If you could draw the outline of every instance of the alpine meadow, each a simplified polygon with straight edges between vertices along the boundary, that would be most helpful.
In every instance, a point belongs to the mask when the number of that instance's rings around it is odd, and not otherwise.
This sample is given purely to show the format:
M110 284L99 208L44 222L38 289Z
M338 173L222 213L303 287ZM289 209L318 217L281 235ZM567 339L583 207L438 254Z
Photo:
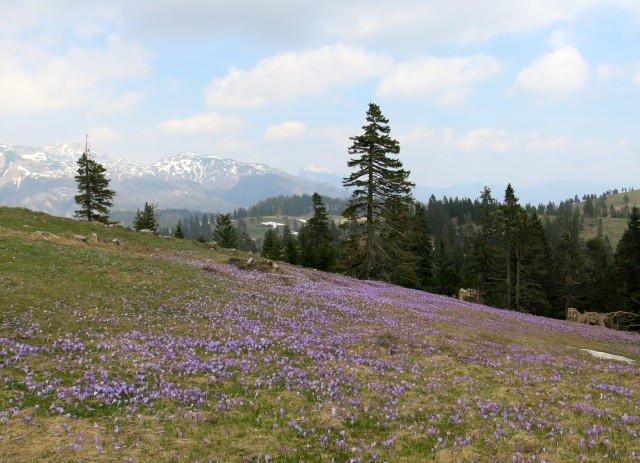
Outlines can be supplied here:
M640 0L446 0L258 1L196 0L125 1L28 0L2 2L3 26L0 30L0 463L640 463L640 24Z
M132 229L109 220L112 195L104 167L85 149L78 163L78 221L20 208L0 207L0 460L10 462L68 461L167 462L493 462L640 461L639 337L637 308L640 211L626 207L627 227L606 259L611 263L589 284L609 288L613 277L620 290L607 293L624 310L581 313L574 308L594 299L577 297L577 256L597 256L607 241L602 229L585 243L575 214L613 213L614 209L566 203L564 214L542 222L535 210L520 205L510 184L503 203L494 200L488 187L474 204L476 220L464 224L442 215L446 227L430 217L446 204L414 201L409 174L398 157L401 148L379 106L370 102L362 135L353 136L348 166L355 169L342 183L352 193L349 201L326 200L343 215L333 216L319 193L308 196L310 213L294 233L289 224L260 220L264 239L254 238L241 210L217 214L214 222L178 220L172 236L162 236L157 206L147 202L135 214ZM281 212L299 199L274 198ZM448 230L461 241L457 247L442 234ZM560 231L555 246L549 246L550 230ZM455 248L469 255L456 264Z
M640 459L638 382L640 350L637 334L508 311L373 281L364 281L266 260L188 240L160 237L93 222L82 222L4 206L0 210L0 303L3 308L0 329L0 454L3 461L172 461L351 462L492 461L636 461Z

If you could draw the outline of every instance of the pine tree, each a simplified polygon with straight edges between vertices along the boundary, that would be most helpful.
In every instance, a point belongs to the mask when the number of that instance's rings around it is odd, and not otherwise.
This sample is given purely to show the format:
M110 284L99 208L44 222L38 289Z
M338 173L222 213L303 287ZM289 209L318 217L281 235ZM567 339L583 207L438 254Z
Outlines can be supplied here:
M514 259L516 235L519 226L518 222L522 211L517 198L511 184L508 184L505 193L505 200L502 208L503 228L505 243L506 270L505 293L505 308L509 309L513 309L514 283L515 272L514 265Z
M326 271L332 268L335 256L333 245L333 238L330 227L329 217L321 195L317 193L313 193L312 199L314 214L301 229L299 233L300 253L300 263L304 266Z
M96 221L104 223L108 223L108 215L109 209L112 205L112 199L115 195L115 191L108 189L109 181L106 177L106 169L100 164L95 161L90 155L88 147L88 141L86 141L84 151L77 163L78 167L77 172L79 174L74 177L77 183L79 194L74 197L75 201L81 208L75 211L76 217L89 222Z
M202 222L201 220L200 227L199 236L203 237L204 241L207 242L211 241L212 236L212 232L210 220L209 216L205 213L202 217Z
M269 259L278 260L282 259L284 250L283 249L282 241L276 229L270 227L265 233L263 241L262 250L261 255Z
M640 315L640 209L634 205L630 212L627 227L617 246L614 256L614 274L613 287L617 295L618 306L617 310L629 311Z
M418 288L424 290L430 290L432 285L433 275L433 257L431 235L427 217L427 209L425 205L419 202L415 204L415 209L412 221L412 231L410 245L410 249L413 255L417 257L416 268L416 275L418 279Z
M446 245L444 240L440 239L437 243L433 258L434 267L433 284L433 291L436 293L451 296L457 295L461 282L460 276L456 268L454 259L451 250Z
M479 230L471 237L469 270L471 279L485 303L514 310L541 314L548 312L550 306L545 291L548 281L548 271L551 259L542 223L535 212L536 208L529 208L529 212L519 204L512 187L509 183L505 191L505 200L503 204L499 204L492 198L490 189L486 186L481 195L480 216L478 220Z
M230 214L219 214L216 218L216 225L215 230L213 233L213 240L217 242L220 247L227 248L237 248L237 239L236 230L232 223Z
M156 210L156 206L145 202L144 207L142 211L138 209L135 216L133 224L135 231L146 230L150 230L154 233L157 233L159 226L157 218Z
M582 269L583 280L581 282L580 294L584 297L586 306L585 307L593 311L604 312L607 308L612 308L616 311L615 307L610 307L610 302L611 298L609 294L608 280L611 272L613 257L611 246L607 238L602 235L602 231L600 229L597 236L585 242L584 262Z
M283 238L282 242L284 247L283 256L284 261L291 264L298 264L300 259L300 248L298 240L293 234L290 229L289 225L285 225L283 232Z
M514 246L514 268L515 272L513 309L521 312L534 313L540 315L548 315L550 311L550 303L545 292L549 279L549 269L551 265L551 257L548 247L542 223L535 213L531 215L522 210L519 214Z
M399 154L400 144L389 136L390 128L378 105L370 103L366 118L367 124L362 127L365 133L350 138L353 142L348 151L352 157L348 163L348 167L355 168L355 172L343 179L343 186L353 191L343 215L348 221L349 234L343 247L344 257L342 261L347 273L358 278L371 279L391 280L393 275L388 272L392 270L389 265L392 256L402 258L405 253L401 239L406 231L397 220L405 217L403 210L413 203L411 192L414 184L408 181L409 171L404 170L400 161L389 156Z
M498 204L491 194L491 189L486 186L481 194L480 215L478 222L479 228L474 234L471 240L470 262L469 267L473 276L474 286L480 296L485 303L495 306L502 306L504 298L501 283L503 279L503 268L501 264L503 251L501 217Z
M185 237L184 232L182 226L182 222L183 221L179 220L176 227L174 234L174 237L180 239L184 239Z
M582 245L579 235L580 229L579 216L571 206L566 206L561 210L561 215L557 216L553 225L555 237L551 237L557 244L553 247L554 271L554 283L557 287L558 295L561 301L562 310L552 315L564 318L569 307L580 307L581 295L579 289L581 285L583 276L581 272L583 255Z
M239 249L246 252L255 253L259 250L258 249L255 242L247 232L242 232L240 236L238 245Z

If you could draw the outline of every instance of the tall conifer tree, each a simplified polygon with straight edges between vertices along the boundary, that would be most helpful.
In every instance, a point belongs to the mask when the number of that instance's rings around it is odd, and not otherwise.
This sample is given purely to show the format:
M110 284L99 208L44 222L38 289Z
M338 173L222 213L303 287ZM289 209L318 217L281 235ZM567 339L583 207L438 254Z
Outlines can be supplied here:
M415 205L415 209L413 217L412 232L410 244L411 250L417 259L417 268L418 288L424 290L430 290L433 282L433 253L431 235L427 217L427 209L424 204L417 202Z
M279 235L277 230L274 228L269 228L265 233L263 240L261 255L267 258L277 260L282 260L284 252L282 241Z
M630 212L627 228L624 233L617 246L614 258L614 263L615 267L614 274L614 287L618 296L619 306L619 310L623 310L640 314L640 209L634 206Z
M355 277L367 279L393 280L393 272L400 270L391 265L392 260L401 261L405 255L409 257L401 238L406 231L406 212L413 201L411 191L414 186L408 179L410 172L403 169L401 161L391 156L400 154L400 144L389 136L390 128L378 105L369 103L363 134L349 138L353 141L348 151L351 156L347 166L356 170L351 175L343 179L343 185L353 192L343 216L349 220L348 234L343 251L342 265L347 273Z
M232 223L230 214L219 214L216 218L216 226L212 236L214 241L218 242L218 245L224 248L236 248L237 244L237 237L236 230Z
M313 193L312 199L314 214L299 232L299 239L301 251L300 262L303 266L315 268L321 270L328 270L332 268L334 259L333 238L330 228L330 223L328 214L321 195L317 193Z
M500 287L503 279L503 268L500 257L502 253L502 230L498 204L492 196L490 188L485 187L481 194L481 202L479 206L480 216L478 221L479 229L474 235L471 240L470 268L474 277L474 286L483 301L490 305L501 306L504 300L502 291Z
M185 238L184 231L182 226L182 222L183 221L179 220L176 227L174 234L174 237L179 239L183 239Z
M104 223L108 222L108 215L109 209L112 205L112 199L115 195L115 191L109 189L109 180L105 175L106 169L91 157L88 146L88 136L83 154L77 162L78 167L77 172L79 174L74 177L77 183L78 190L79 194L74 197L75 201L81 208L75 211L76 217L89 222L96 221Z
M145 230L150 230L154 233L157 233L159 226L158 219L157 221L156 206L145 202L143 210L137 210L134 220L133 224L136 231Z

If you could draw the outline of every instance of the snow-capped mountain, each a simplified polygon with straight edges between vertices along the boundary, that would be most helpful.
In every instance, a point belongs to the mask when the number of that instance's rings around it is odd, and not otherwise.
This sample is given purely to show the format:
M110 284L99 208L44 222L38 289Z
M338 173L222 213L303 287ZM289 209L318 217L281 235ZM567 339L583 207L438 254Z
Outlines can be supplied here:
M104 166L111 181L110 188L115 189L114 209L139 209L147 202L155 204L161 208L188 208L209 211L228 211L239 206L248 206L269 196L309 193L316 191L327 195L338 196L344 194L338 187L301 178L263 164L244 163L229 159L192 153L183 153L168 157L151 166L91 151L92 158ZM85 148L82 142L50 144L44 147L32 147L0 145L0 204L34 209L58 215L71 216L76 207L73 199L77 189L74 177L77 172L77 161Z
M207 156L186 152L165 158L151 167L159 175L163 175L167 178L180 178L202 183L216 184L216 188L226 188L234 186L243 177L254 175L289 175L282 171L262 164L252 164L242 163L229 159L225 159L215 156Z

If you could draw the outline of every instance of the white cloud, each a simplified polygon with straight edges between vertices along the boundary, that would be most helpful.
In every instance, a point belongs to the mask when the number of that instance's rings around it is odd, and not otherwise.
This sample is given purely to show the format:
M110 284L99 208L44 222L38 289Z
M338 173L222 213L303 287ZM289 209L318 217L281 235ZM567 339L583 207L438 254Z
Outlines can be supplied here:
M640 62L634 62L636 63L624 64L602 64L596 67L597 82L606 82L614 79L627 80L633 84L640 85Z
M237 118L224 116L213 112L211 113L202 113L194 115L184 119L172 119L164 121L160 125L160 130L166 134L177 135L189 135L213 133L232 130L242 125L242 121Z
M97 145L110 145L120 141L121 135L110 127L94 127L89 129L88 134L91 140L91 143Z
M424 127L416 127L410 131L397 136L397 140L399 141L401 145L405 143L409 143L421 141L431 138L433 134L432 130Z
M242 149L244 145L239 141L227 138L226 138L217 142L214 147L217 151L224 152L236 152Z
M442 137L443 143L446 145L452 145L455 139L455 133L454 129L450 128L446 128L442 129Z
M316 43L340 40L370 45L374 42L381 45L401 46L403 50L421 50L435 42L471 43L502 35L524 33L563 22L573 22L581 15L598 9L610 8L640 16L640 6L638 0L486 0L482 1L456 0L397 0L391 8L387 0L334 0L314 1L282 0L258 3L254 0L136 0L112 0L106 2L67 0L31 0L18 2L3 2L3 14L12 21L5 21L4 28L13 26L14 21L34 23L32 18L52 18L56 21L73 21L88 10L100 10L104 16L116 17L125 25L129 34L166 39L234 37L240 36L270 44L295 43L300 46Z
M626 70L624 66L616 64L601 64L596 67L596 80L599 82L605 82L613 79L626 78L629 74L627 68Z
M380 54L366 52L361 48L338 44L318 48L300 53L284 53L262 60L253 68L247 71L236 68L232 68L226 77L213 80L206 90L206 102L211 107L242 107L247 108L264 106L269 103L287 101L303 96L319 95L330 89L355 84L379 75L391 67L392 63L390 58Z
M0 116L14 114L26 114L55 109L61 109L99 104L111 93L110 83L120 80L138 79L146 76L149 72L150 53L136 43L126 43L118 36L110 35L103 46L71 46L60 52L56 43L41 43L37 40L30 42L13 40L6 46L0 47ZM131 94L123 97L128 103L125 107L129 108L137 97L132 98ZM122 98L115 95L114 99Z
M545 54L534 61L517 75L513 89L527 93L543 100L553 100L568 94L580 91L589 79L589 71L588 64L577 49L571 46L562 46L552 52Z
M471 131L459 138L454 140L453 144L463 151L470 151L489 150L497 152L507 152L518 144L517 138L501 129L493 128L480 128Z
M549 44L555 49L571 46L579 40L580 40L575 32L564 29L558 29L551 33L549 40Z
M540 153L547 152L553 152L567 148L572 142L570 136L562 135L546 138L538 132L534 132L528 135L514 134L498 128L492 127L485 127L472 130L461 136L456 137L454 131L450 129L445 129L442 136L443 143L457 148L466 152L491 151L501 153L505 153L516 149L523 148L530 152Z
M465 98L473 92L472 88L467 87L452 89L448 91L437 100L437 105L441 107L454 107L463 105Z
M425 44L444 41L468 44L486 40L500 35L524 33L540 28L544 28L563 21L575 21L578 16L599 7L618 7L627 10L638 9L633 0L520 0L516 1L498 0L471 1L467 0L409 0L394 3L394 8L389 8L389 3L382 0L361 1L349 2L340 16L321 17L328 29L340 37L349 37L354 39L372 41L380 44L391 43L408 48L423 48Z
M550 138L545 139L537 137L526 144L528 150L534 152L539 152L552 151L560 149L565 148L570 144L571 140L568 136L559 136Z
M482 54L465 57L442 58L438 57L422 57L413 61L398 64L393 70L381 80L376 93L382 97L396 97L411 98L422 95L437 94L441 95L439 103L444 106L459 105L472 90L471 84L494 77L500 73L501 65L496 58Z
M123 112L131 109L138 105L145 96L142 92L128 92L121 96L106 101L97 100L96 105L105 111L112 112Z
M302 122L292 121L288 121L276 126L272 126L267 129L265 134L267 139L272 140L279 140L292 138L297 137L301 135L305 132L305 126Z

